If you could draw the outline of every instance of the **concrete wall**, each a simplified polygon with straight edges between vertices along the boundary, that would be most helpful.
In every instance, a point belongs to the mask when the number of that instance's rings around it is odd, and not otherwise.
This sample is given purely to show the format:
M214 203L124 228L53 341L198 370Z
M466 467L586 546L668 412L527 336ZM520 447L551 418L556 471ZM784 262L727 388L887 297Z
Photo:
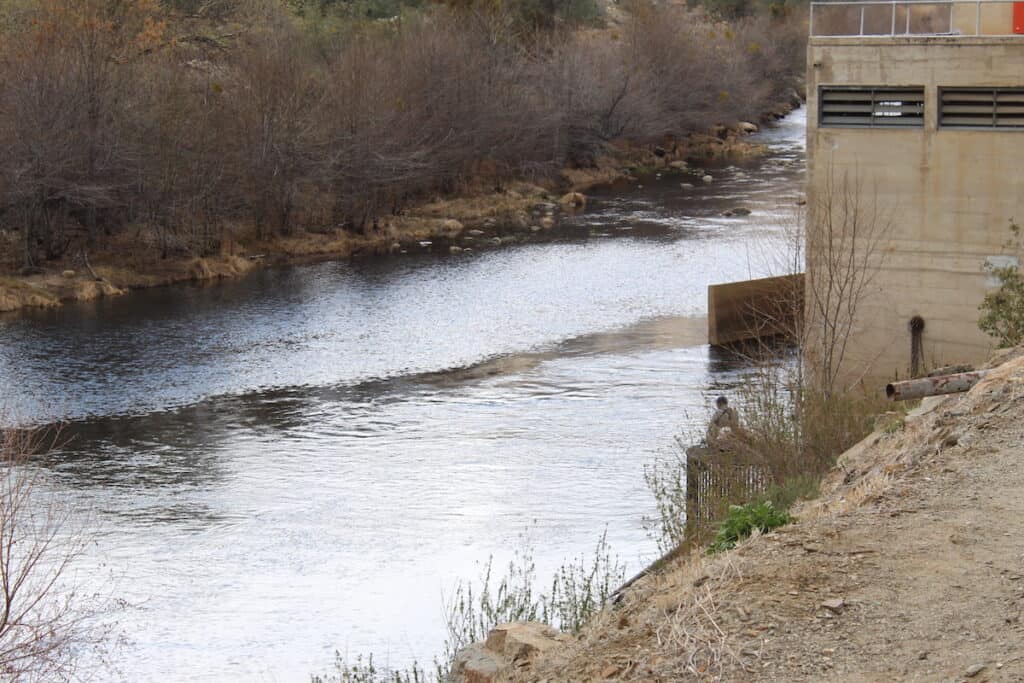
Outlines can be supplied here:
M894 220L883 265L872 283L849 346L846 368L857 375L870 366L869 378L906 377L910 363L911 341L908 322L915 314L925 318L924 361L930 367L953 362L978 362L987 358L993 344L977 327L978 305L993 283L983 269L987 258L1005 256L1011 218L1024 224L1024 131L937 129L937 87L942 86L1024 86L1024 38L911 37L907 38L813 38L808 49L808 127L809 203L817 201L829 173L859 178L869 201L875 198L892 212ZM889 85L925 87L925 124L923 129L818 128L818 87L824 85Z
M778 335L791 334L795 328L792 315L802 304L804 274L798 274L712 285L708 286L708 339L710 345L725 345Z

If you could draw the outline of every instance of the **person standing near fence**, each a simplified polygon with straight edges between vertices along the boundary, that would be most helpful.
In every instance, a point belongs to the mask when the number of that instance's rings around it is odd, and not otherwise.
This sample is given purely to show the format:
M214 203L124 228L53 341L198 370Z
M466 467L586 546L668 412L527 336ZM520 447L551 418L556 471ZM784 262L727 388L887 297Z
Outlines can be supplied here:
M729 406L726 396L720 396L715 401L716 409L711 418L708 426L706 438L708 446L712 448L723 448L729 436L737 436L740 430L738 414L735 409Z

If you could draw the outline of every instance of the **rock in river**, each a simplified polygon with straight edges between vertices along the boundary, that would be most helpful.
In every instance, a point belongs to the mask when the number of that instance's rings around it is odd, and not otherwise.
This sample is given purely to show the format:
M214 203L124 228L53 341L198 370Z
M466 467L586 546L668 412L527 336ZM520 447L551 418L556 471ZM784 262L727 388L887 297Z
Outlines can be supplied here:
M560 199L560 203L564 206L572 208L581 209L585 207L586 203L586 198L581 192L571 192L566 194Z
M747 216L751 214L751 210L743 207L737 207L726 210L721 214L725 217L730 217Z

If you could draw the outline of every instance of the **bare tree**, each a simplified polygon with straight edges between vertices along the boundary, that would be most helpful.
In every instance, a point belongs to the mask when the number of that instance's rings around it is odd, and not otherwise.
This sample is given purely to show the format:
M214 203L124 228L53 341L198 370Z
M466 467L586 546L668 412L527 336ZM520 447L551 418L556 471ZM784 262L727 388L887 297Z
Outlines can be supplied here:
M0 441L0 676L7 681L45 681L72 680L82 673L82 658L102 646L103 636L90 621L95 614L90 600L84 600L69 583L69 569L83 547L83 537L71 532L69 509L44 492L38 470L28 464L29 455L41 445L39 439L20 430L5 430Z
M839 174L830 165L809 202L806 223L806 254L805 303L802 339L809 378L824 395L828 396L840 389L839 382L850 369L844 366L852 333L868 297L871 284L882 266L893 222L891 208L882 206L875 188L866 189L860 176L845 170Z

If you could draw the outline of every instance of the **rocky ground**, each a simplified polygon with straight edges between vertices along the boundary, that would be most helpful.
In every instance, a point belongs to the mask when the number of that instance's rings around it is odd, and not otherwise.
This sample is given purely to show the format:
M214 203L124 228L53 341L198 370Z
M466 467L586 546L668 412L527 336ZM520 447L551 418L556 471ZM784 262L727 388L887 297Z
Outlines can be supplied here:
M617 608L605 610L577 639L534 648L486 680L547 681L667 681L690 680L767 681L1024 681L1024 540L1024 349L1003 356L988 377L968 393L928 399L905 419L897 417L845 454L825 484L821 498L796 509L797 523L748 541L733 551L709 558L700 553L674 561L663 572L640 581Z

